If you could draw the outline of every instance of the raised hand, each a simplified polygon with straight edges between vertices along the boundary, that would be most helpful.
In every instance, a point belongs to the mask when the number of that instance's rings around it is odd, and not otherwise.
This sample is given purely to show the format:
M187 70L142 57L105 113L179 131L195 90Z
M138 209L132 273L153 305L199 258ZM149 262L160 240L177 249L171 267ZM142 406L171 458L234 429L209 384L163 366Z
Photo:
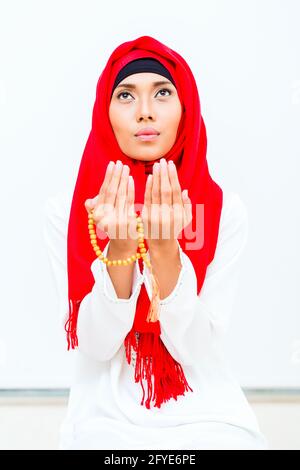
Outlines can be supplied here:
M168 164L163 157L158 164L157 161L153 166L153 175L148 175L145 191L144 200L144 204L141 216L144 224L144 236L147 240L149 247L156 245L167 245L169 240L175 240L183 229L192 221L192 208L191 201L187 194L187 190L182 191L179 182L176 166L171 160Z
M98 194L95 198L85 200L85 207L88 213L93 209L93 218L96 226L106 233L115 246L124 251L131 250L135 252L138 245L138 234L136 230L136 218L134 208L135 190L133 177L129 174L130 170L128 165L124 165L119 160L115 163L111 161L107 167L105 177Z

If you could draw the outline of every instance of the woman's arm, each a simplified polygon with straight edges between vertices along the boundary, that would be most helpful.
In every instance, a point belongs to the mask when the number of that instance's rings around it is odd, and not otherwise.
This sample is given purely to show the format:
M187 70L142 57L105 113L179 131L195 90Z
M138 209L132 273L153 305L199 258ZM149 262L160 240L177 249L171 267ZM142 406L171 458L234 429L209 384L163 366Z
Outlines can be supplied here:
M205 355L215 338L224 336L229 326L239 279L240 265L239 260L248 238L248 216L247 209L237 193L224 194L224 202L221 215L219 235L214 259L207 268L206 275L200 294L197 296L197 277L191 260L183 251L177 240L182 266L176 285L170 294L160 301L160 314L161 338L172 356L183 365L193 366ZM152 294L151 289L150 275L147 265L144 265L145 286L150 298ZM173 266L169 265L170 272L176 269L177 262L174 261ZM151 252L149 256L151 261Z
M111 359L123 342L127 334L131 330L134 319L137 299L143 281L143 277L139 269L137 260L133 265L132 293L129 298L123 299L118 297L107 271L107 266L97 258L90 264L95 282L92 289L83 299L80 305L77 325L78 349L94 359L104 361ZM71 201L67 193L48 199L45 206L44 237L47 247L51 268L58 294L58 305L61 322L64 326L68 317L68 288L67 265L67 240L68 218ZM102 252L106 256L110 241Z
M113 284L118 298L127 299L131 296L132 290L133 275L135 267L135 263L138 264L138 260L137 262L126 265L122 265L110 266L106 265L108 273ZM120 259L122 260L132 256L136 251L125 249L120 248L119 243L115 243L115 240L111 240L109 244L107 255L108 259Z
M160 292L160 299L163 300L171 293L177 284L179 275L182 268L178 240L168 240L163 242L163 244L154 246L150 245L148 253L154 273L158 279Z

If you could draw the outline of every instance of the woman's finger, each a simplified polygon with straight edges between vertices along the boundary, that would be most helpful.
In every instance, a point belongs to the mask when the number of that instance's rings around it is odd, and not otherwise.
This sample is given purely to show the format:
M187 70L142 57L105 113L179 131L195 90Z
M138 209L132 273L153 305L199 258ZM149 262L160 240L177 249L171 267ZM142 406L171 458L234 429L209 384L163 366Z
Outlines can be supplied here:
M152 195L153 175L149 174L147 178L146 183L144 197L144 202L142 212L142 216L144 223L145 221L144 228L144 234L145 238L150 238L149 235L150 227L148 226L151 215Z
M111 160L107 166L105 177L103 182L100 188L99 193L98 204L104 204L105 200L106 191L109 185L114 171L115 163L112 161Z
M168 166L166 161L163 157L160 161L160 189L161 201L160 203L168 206L172 206L172 189L169 178Z
M186 189L182 191L182 195L184 210L184 224L185 226L189 224L192 219L193 215L192 214L192 204L191 200L188 195L188 190Z
M150 208L152 201L152 189L153 175L151 174L149 174L146 181L145 191L144 198L144 206L148 209Z
M134 202L135 202L135 190L134 181L132 175L129 175L128 179L127 192L127 197L126 204L127 208L128 228L128 234L130 239L137 239L136 222Z
M151 195L152 200L150 209L148 213L148 218L149 216L150 223L148 228L149 238L153 238L158 239L160 236L159 231L160 233L160 206L161 202L160 185L160 165L157 161L153 166L153 177Z
M176 166L173 161L169 161L168 164L168 172L172 190L172 204L175 205L182 205L182 193L181 188L178 177L177 170Z
M107 188L106 187L105 200L105 205L109 208L114 208L117 194L121 176L122 172L123 166L122 162L119 160L117 160L111 180Z
M133 176L131 175L130 174L128 178L127 193L127 212L129 216L135 216L135 210L134 206L135 196L135 190Z
M151 195L152 199L152 204L159 205L161 204L160 193L160 164L156 162L153 166L153 176L152 191Z
M128 181L129 169L128 165L123 165L122 173L121 173L120 177L120 181L116 196L115 207L118 215L122 215L124 211L126 202L127 194L127 189Z

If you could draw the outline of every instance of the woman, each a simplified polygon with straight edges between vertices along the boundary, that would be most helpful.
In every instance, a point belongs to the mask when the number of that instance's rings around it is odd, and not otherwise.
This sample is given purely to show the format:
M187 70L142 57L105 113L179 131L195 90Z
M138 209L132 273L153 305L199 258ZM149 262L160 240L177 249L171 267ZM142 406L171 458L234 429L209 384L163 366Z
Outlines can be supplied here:
M69 347L76 350L76 368L69 398L68 411L61 427L60 449L268 449L267 441L248 402L225 359L223 341L229 324L238 277L239 259L247 240L248 214L244 204L237 193L223 191L210 176L206 159L206 131L196 84L189 66L180 55L152 37L143 36L118 46L112 53L98 81L91 130L82 158L74 191L48 200L45 233L61 297L61 308Z

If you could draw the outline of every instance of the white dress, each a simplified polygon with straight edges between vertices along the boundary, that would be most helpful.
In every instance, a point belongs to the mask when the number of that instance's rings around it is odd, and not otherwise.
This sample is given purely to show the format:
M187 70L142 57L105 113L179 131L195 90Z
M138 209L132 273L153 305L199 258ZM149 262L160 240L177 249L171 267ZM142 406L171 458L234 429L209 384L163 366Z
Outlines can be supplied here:
M224 191L218 241L214 259L208 268L201 292L197 295L197 280L193 265L178 243L182 267L175 288L160 304L161 339L172 356L182 365L187 382L193 390L162 404L160 408L141 405L142 393L141 384L134 381L134 363L128 364L125 356L124 339L133 326L137 298L143 282L151 299L151 287L148 268L144 263L142 273L136 260L131 297L127 299L118 298L105 264L97 258L91 263L91 269L95 282L91 291L82 300L79 311L77 328L78 346L75 350L75 369L70 390L67 411L60 428L60 449L261 449L269 449L269 443L259 427L257 419L237 380L234 376L224 354L223 341L230 322L239 275L239 259L248 239L248 213L245 205L237 193ZM44 235L55 280L58 290L62 328L67 320L68 309L67 286L67 231L72 192L62 192L48 199L45 205ZM109 241L103 252L107 254Z

